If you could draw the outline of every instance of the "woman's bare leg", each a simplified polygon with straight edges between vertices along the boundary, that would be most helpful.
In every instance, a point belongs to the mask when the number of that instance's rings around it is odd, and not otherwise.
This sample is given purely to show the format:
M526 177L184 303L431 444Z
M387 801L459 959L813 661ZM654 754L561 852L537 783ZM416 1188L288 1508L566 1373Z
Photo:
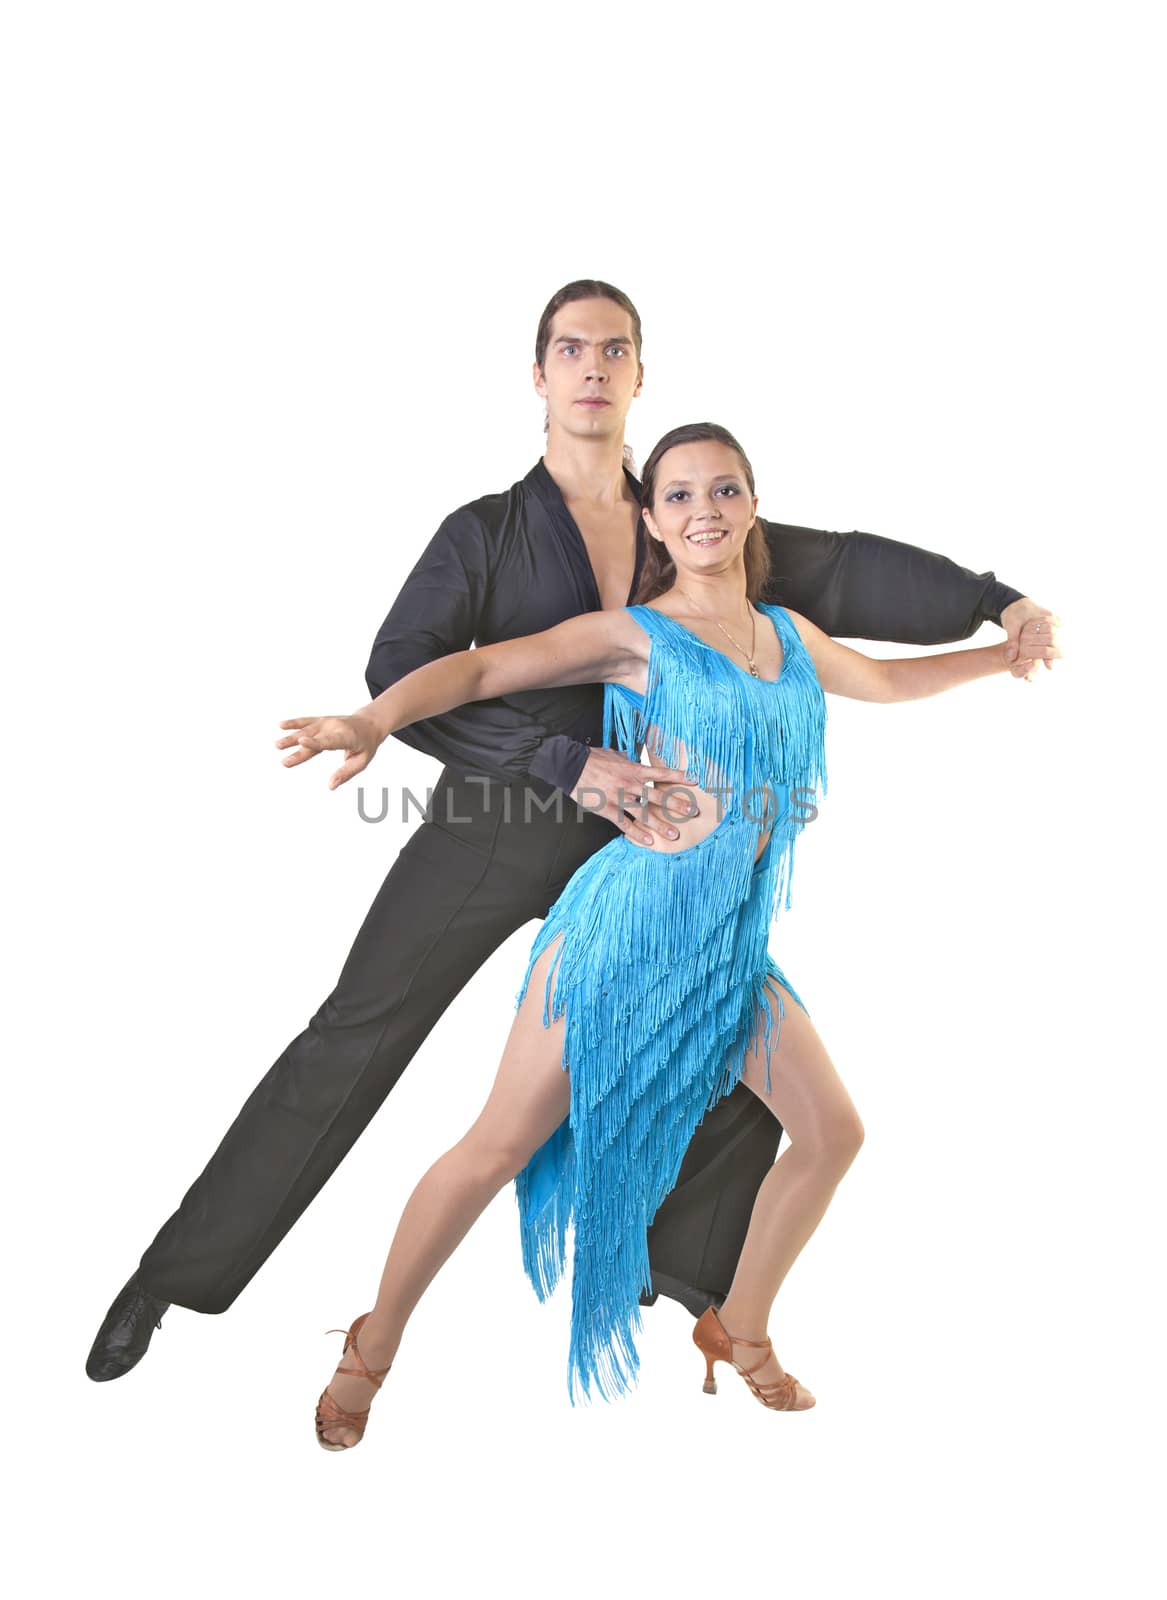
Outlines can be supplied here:
M864 1127L811 1021L788 991L782 990L784 1008L779 1043L771 1056L771 1095L765 1094L765 1052L763 1042L746 1056L742 1079L780 1121L790 1140L760 1186L735 1275L719 1315L727 1331L744 1339L765 1340L771 1306L786 1274L823 1217L838 1184L862 1145ZM774 1384L782 1375L783 1369L774 1356L752 1376L761 1385ZM760 1351L735 1344L732 1359L748 1369L756 1366ZM795 1408L813 1404L813 1397L801 1385ZM771 996L779 987L770 979Z
M407 1322L424 1291L495 1195L511 1180L566 1117L570 1107L570 1075L561 1067L565 1025L562 1018L546 1029L542 1022L546 970L557 946L554 942L535 964L524 1000L515 1016L494 1083L483 1110L463 1138L435 1162L418 1183L405 1206L384 1267L375 1306L358 1334L359 1349L367 1365L374 1370L386 1367L394 1359ZM342 1409L363 1411L376 1391L365 1378L335 1374L327 1388ZM335 1444L356 1443L356 1431L339 1426L325 1430L324 1437ZM350 1352L342 1364L355 1365Z

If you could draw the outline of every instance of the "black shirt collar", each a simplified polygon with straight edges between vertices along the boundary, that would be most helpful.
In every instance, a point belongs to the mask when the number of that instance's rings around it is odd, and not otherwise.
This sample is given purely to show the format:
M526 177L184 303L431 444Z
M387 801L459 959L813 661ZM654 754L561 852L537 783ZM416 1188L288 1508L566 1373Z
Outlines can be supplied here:
M523 480L524 485L532 492L558 527L569 534L578 544L579 553L592 571L582 536L564 501L561 490L547 469L541 457ZM630 594L635 595L640 579L646 547L646 534L642 516L638 516L636 527L636 547L633 580ZM641 483L625 466L623 470L629 486L638 502L641 494Z

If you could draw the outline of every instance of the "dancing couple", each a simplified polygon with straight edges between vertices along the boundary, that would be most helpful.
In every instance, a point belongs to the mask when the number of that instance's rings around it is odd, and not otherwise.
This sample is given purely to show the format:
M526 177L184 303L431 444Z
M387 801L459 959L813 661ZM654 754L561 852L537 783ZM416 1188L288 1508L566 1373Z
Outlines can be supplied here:
M99 1381L131 1370L171 1302L207 1312L226 1310L338 1165L450 1000L497 945L531 918L543 916L498 1079L474 1128L423 1177L402 1215L374 1307L348 1330L342 1363L317 1406L320 1442L345 1449L361 1438L371 1395L394 1359L407 1318L428 1283L500 1186L517 1179L524 1264L541 1296L559 1280L568 1222L574 1224L570 1392L621 1394L635 1373L639 1306L666 1292L691 1309L710 1387L716 1359L731 1361L766 1403L802 1409L812 1397L780 1368L764 1334L771 1301L858 1147L860 1123L798 997L766 952L766 927L788 881L793 842L823 781L823 690L884 700L918 697L997 670L1028 678L1057 654L1052 613L986 575L894 541L761 522L749 466L732 437L711 425L673 431L653 450L639 486L624 462L623 423L642 382L640 318L619 289L588 279L561 289L539 320L534 383L548 406L547 454L523 481L448 517L411 574L377 639L367 677L374 702L351 719L300 720L281 743L293 765L328 747L348 751L334 783L361 769L389 731L447 761L428 818L399 853L332 994L263 1079L107 1314L86 1368ZM987 618L1007 628L1001 645L906 661L873 661L832 642L829 632L927 643L966 638ZM503 804L520 791L580 803L544 809ZM680 785L695 803L684 816L667 804ZM774 1160L783 1124L792 1144Z

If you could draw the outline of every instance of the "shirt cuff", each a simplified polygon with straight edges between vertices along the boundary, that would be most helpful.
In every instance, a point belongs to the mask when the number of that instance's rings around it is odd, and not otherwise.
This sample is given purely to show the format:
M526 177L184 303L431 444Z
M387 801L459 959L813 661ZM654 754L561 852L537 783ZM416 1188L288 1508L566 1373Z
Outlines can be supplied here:
M995 580L982 601L982 613L984 617L1000 626L1001 612L1015 601L1024 597L1021 592Z
M541 743L528 763L528 774L541 779L560 789L569 796L578 784L583 768L592 752L588 744L561 733L549 737Z

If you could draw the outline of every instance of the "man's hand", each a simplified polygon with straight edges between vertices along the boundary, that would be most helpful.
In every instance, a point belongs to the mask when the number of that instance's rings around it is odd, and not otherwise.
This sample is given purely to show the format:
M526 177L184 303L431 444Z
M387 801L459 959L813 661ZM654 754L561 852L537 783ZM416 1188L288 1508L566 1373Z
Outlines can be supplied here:
M1005 658L1009 662L1012 676L1031 681L1037 676L1040 661L1051 671L1054 659L1062 658L1063 653L1058 646L1058 630L1061 624L1060 617L1027 597L1022 597L1004 608L1001 614L1001 625L1006 629Z
M592 751L570 796L584 809L605 816L619 827L633 843L653 845L654 834L673 839L680 837L676 823L687 821L698 814L696 798L690 785L688 795L670 799L668 812L661 801L649 797L648 783L688 785L687 775L674 769L646 765L629 760L616 751L602 747Z
M335 771L329 781L330 791L366 768L379 747L384 737L370 717L355 712L352 716L286 719L279 724L281 728L298 730L277 741L276 749L296 748L282 763L288 767L300 764L324 750L335 749L344 751L346 759Z

